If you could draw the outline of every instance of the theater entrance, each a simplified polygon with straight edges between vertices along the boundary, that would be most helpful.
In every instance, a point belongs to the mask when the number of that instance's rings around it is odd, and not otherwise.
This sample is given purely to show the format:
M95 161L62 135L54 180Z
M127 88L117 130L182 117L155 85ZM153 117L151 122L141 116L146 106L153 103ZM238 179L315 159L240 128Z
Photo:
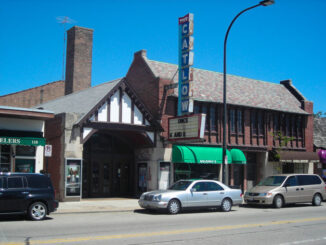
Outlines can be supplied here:
M116 137L111 135L102 133L103 134L94 134L84 145L83 155L84 160L83 169L83 198L117 197L125 197L133 195L134 167L133 149L131 149L129 145L120 140Z

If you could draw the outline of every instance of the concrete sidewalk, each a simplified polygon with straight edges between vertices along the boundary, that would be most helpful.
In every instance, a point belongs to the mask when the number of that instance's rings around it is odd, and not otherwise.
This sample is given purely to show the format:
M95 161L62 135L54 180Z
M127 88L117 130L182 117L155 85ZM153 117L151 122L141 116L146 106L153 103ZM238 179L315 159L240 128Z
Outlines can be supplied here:
M94 198L90 199L83 199L77 202L60 202L59 207L55 213L59 214L72 213L82 213L103 212L110 212L129 211L133 211L136 209L141 209L138 203L138 199L126 198Z

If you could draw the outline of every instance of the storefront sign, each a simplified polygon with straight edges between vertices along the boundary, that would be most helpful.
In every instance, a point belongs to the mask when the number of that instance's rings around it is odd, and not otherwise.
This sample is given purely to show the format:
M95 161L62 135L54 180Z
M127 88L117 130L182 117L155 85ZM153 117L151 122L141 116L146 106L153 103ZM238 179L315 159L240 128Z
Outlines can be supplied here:
M196 114L194 115L185 116L179 117L169 118L168 129L168 140L171 141L194 141L203 140L204 138L204 131L206 115L204 114Z
M44 138L40 138L22 137L12 137L0 136L0 144L17 145L23 145L36 146L40 146L38 145L44 146L45 144L45 140Z
M66 192L66 196L81 196L81 178L82 178L81 174L82 164L82 160L80 159L66 159L65 174L65 182Z
M189 113L193 111L193 107L191 105L191 85L190 81L192 80L192 69L190 68L193 64L193 59L194 55L192 51L193 49L194 38L192 37L193 33L193 14L187 14L187 15L179 19L179 79L178 84L179 82L178 90L179 88L178 101L178 116L184 115Z

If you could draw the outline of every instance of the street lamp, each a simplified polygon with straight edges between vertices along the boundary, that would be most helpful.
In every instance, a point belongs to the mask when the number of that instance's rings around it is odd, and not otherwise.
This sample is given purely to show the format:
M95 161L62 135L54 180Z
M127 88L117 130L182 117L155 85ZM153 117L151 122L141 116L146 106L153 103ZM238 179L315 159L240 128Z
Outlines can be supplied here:
M251 9L255 8L259 6L268 6L274 4L274 0L264 0L255 5L245 9L236 15L230 24L227 30L224 41L224 55L223 64L224 68L223 73L223 108L224 106L223 113L223 148L222 169L222 182L226 184L226 165L225 167L226 161L226 120L227 114L226 93L226 47L228 35L231 28L236 19L242 14L247 11Z

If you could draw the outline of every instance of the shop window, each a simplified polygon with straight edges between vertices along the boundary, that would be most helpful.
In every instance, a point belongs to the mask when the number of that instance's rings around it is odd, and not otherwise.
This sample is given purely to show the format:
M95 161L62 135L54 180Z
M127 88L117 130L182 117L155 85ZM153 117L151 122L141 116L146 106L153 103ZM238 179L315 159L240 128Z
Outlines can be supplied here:
M11 171L10 162L11 157L10 156L10 152L11 148L10 145L0 145L0 172L9 172Z
M16 148L16 156L27 156L34 157L36 152L36 148L33 146L23 146L17 145Z

